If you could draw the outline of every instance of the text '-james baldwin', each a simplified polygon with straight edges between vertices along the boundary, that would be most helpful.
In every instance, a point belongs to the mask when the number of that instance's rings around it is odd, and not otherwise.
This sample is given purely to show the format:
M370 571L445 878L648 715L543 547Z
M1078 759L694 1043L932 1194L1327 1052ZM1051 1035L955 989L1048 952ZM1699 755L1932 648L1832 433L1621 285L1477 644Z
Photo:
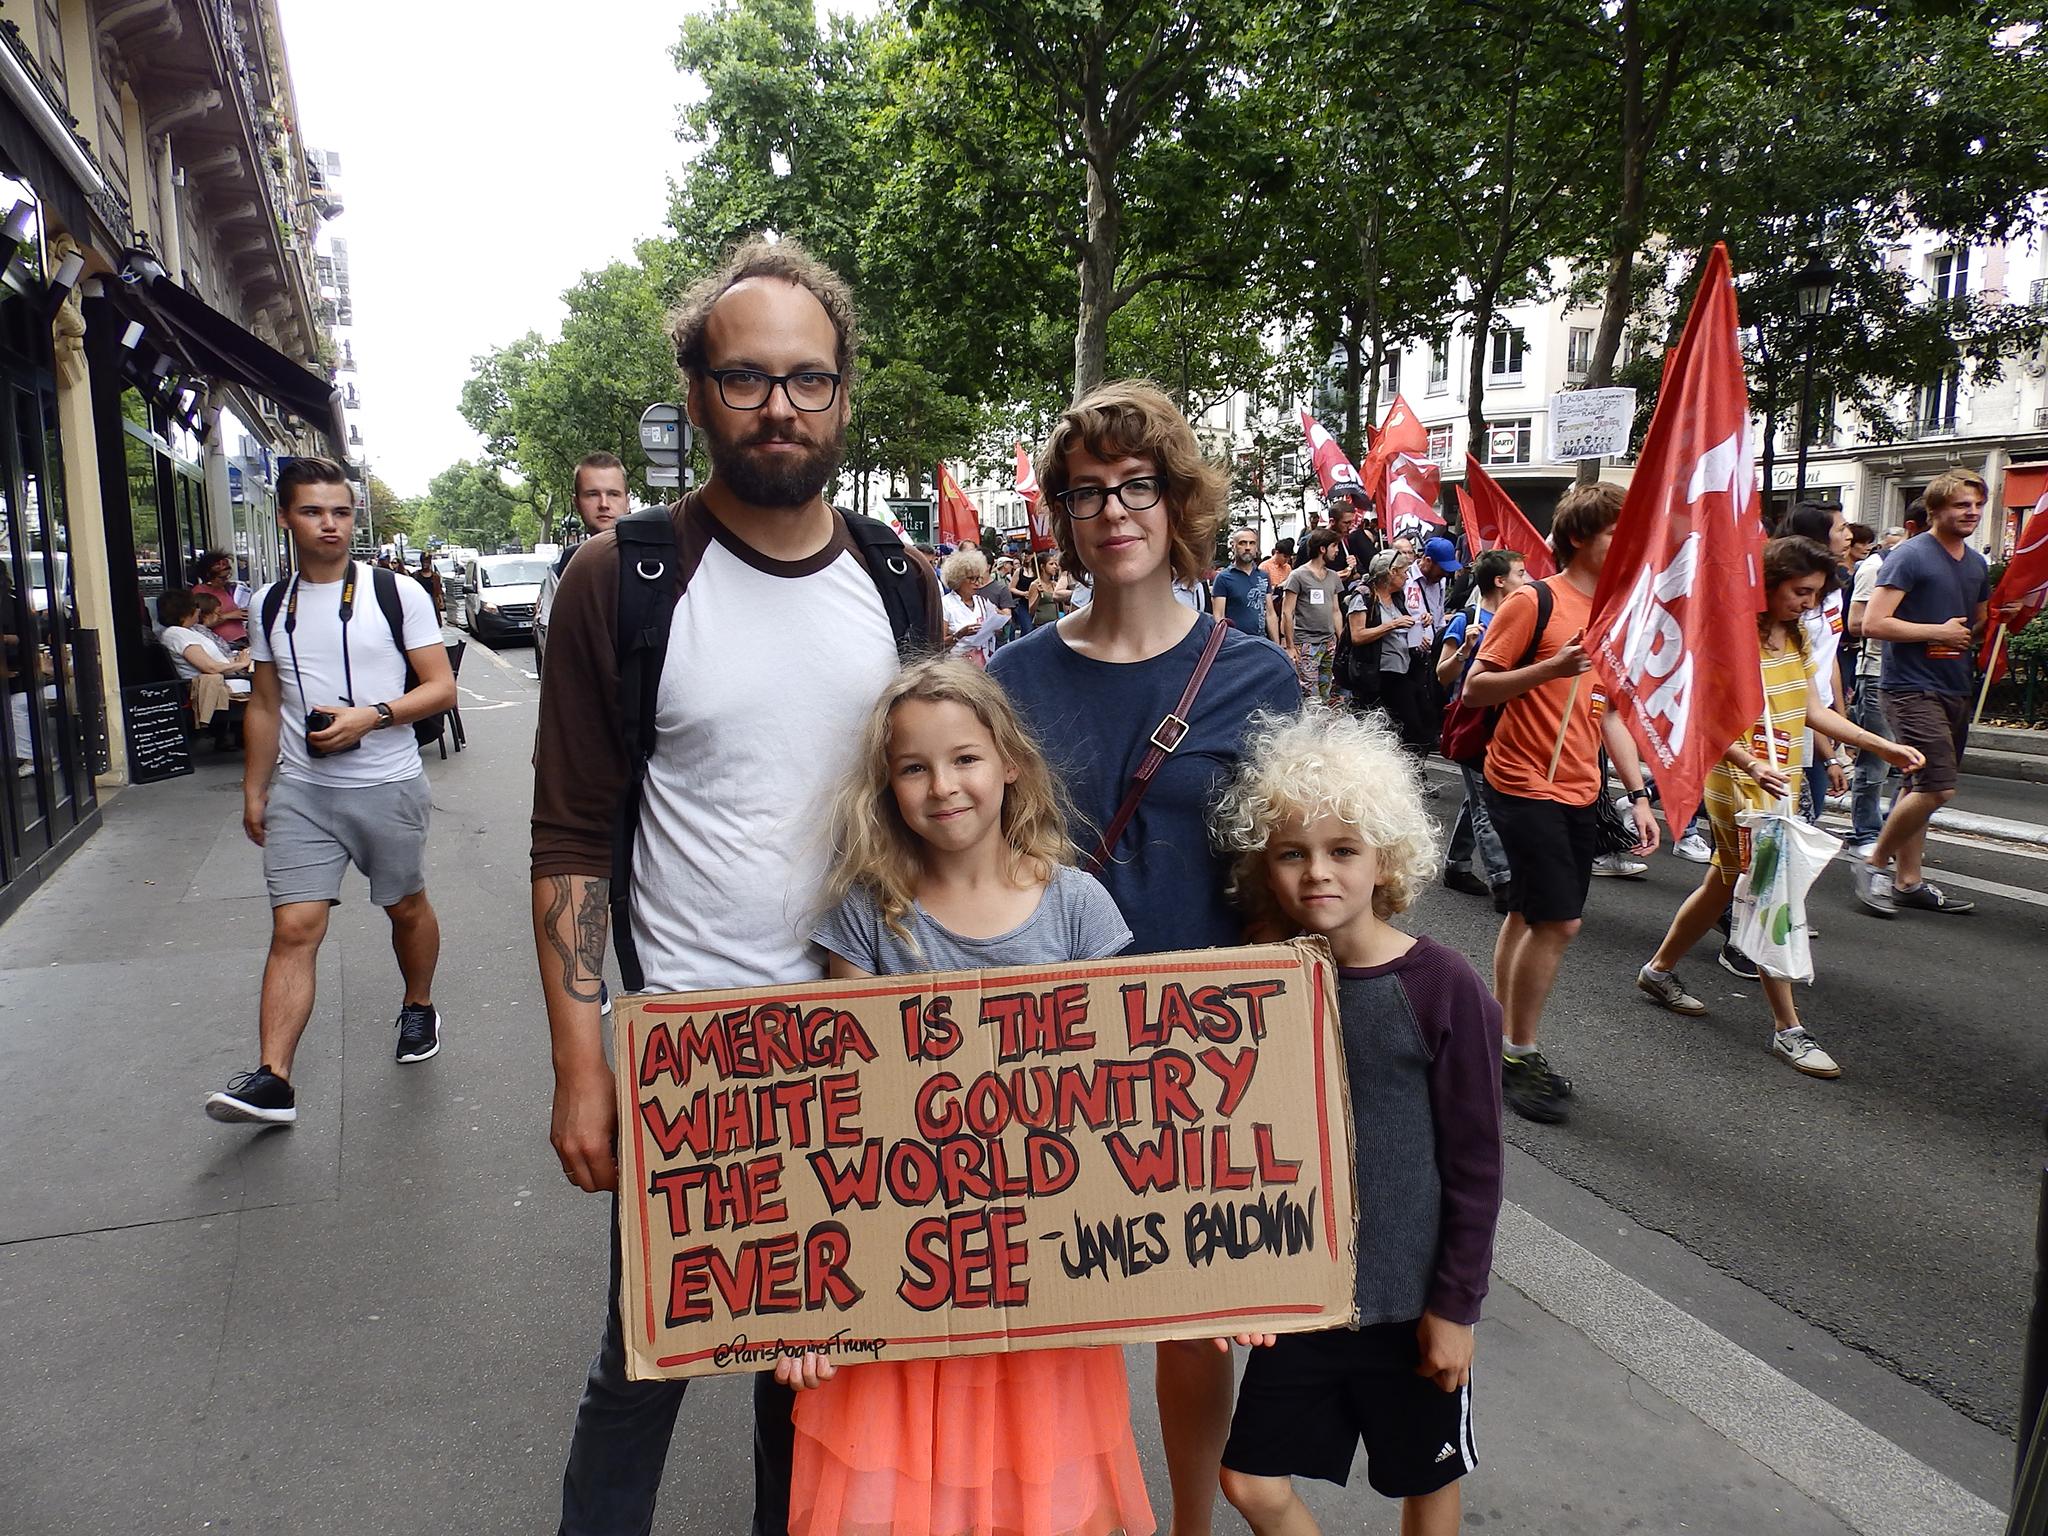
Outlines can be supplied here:
M894 1292L914 1310L1017 1308L1030 1302L1035 1234L1068 1279L1131 1277L1176 1261L1190 1269L1260 1253L1287 1256L1312 1250L1318 1191L1298 1197L1302 1158L1287 1156L1293 1137L1315 1135L1316 1117L1291 1104L1288 1126L1241 1114L1258 1069L1269 1004L1286 993L1286 981L1268 976L1218 986L1147 980L1119 987L1118 1044L1100 1050L1084 983L972 997L973 1018L956 1019L953 994L915 992L894 1005L901 1037L882 1041L922 1073L907 1105L909 1122L872 1135L863 1123L863 1069L881 1049L852 1011L771 1001L668 1020L650 1010L637 1065L637 1114L666 1163L650 1173L646 1193L673 1239L697 1238L672 1254L666 1314L669 1325L849 1309L862 1299L848 1212L931 1210L904 1233ZM1104 1157L1132 1203L1118 1211L1058 1198ZM783 1183L795 1158L814 1180L830 1214L800 1232L792 1227ZM972 1043L971 1056L994 1065L965 1073L947 1064ZM732 1248L708 1237L752 1231ZM1168 1204L1176 1192L1205 1198Z

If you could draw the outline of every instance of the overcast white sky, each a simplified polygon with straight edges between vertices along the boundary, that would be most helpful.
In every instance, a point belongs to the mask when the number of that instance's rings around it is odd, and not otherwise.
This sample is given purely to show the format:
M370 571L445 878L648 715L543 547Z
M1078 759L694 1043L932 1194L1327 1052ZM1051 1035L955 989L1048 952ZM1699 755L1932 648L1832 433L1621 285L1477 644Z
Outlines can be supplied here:
M471 357L535 328L552 335L563 315L559 296L581 272L629 255L633 241L662 229L669 177L681 163L674 123L683 84L668 56L690 5L668 0L460 0L278 0L306 143L341 154L345 211L328 229L348 241L356 323L351 333L363 406L357 416L371 470L401 494L419 494L436 471L480 447L456 409Z

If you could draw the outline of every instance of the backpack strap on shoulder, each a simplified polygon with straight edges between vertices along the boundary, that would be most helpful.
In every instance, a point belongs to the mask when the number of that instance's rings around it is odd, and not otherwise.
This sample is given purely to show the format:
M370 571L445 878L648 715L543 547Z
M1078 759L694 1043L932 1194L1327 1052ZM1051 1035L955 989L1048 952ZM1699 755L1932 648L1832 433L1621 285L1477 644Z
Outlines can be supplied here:
M266 590L259 612L260 626L267 643L272 643L272 635L276 621L282 609L287 592L293 578L289 576L282 576ZM274 642L272 648L274 656Z
M402 602L395 573L384 567L372 566L374 596L390 631L393 642L404 664L405 690L409 691L417 685L419 680L405 646Z
M907 660L932 649L935 628L932 601L933 580L921 557L901 540L892 528L877 520L842 510L839 515L844 519L857 552L868 571L883 602L901 659Z
M1519 667L1525 668L1536 661L1539 648L1553 610L1554 596L1546 581L1534 583L1537 614L1529 643L1519 663Z
M676 604L681 595L681 555L671 508L650 508L619 519L613 526L618 552L616 639L620 732L628 763L628 779L621 797L612 842L610 916L613 942L626 990L639 990L646 985L631 924L632 857L648 764L655 746L657 698Z

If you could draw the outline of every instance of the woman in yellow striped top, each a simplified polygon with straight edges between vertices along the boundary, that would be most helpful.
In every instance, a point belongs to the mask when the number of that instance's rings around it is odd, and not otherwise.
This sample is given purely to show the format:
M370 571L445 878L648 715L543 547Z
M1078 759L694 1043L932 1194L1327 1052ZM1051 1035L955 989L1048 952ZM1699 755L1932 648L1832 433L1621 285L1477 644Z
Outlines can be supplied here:
M1785 798L1802 771L1806 729L1874 753L1909 772L1921 760L1918 751L1865 731L1828 706L1811 673L1800 615L1820 602L1835 575L1834 559L1823 545L1794 536L1771 541L1764 554L1765 608L1757 620L1766 709L1749 731L1729 747L1706 780L1705 802L1713 832L1714 853L1700 886L1679 909L1660 948L1638 975L1638 987L1670 1010L1687 1015L1705 1014L1706 1005L1686 992L1675 973L1677 963L1715 924L1749 858L1749 834L1734 820L1741 809L1771 809ZM1791 982L1765 975L1761 983L1774 1020L1772 1052L1806 1075L1839 1077L1840 1067L1800 1024Z

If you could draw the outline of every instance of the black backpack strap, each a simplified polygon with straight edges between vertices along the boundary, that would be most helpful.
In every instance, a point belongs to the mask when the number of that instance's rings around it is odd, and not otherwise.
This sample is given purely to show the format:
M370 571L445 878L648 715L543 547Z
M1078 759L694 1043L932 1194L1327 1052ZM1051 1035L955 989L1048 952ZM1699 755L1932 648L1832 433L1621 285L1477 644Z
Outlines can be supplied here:
M259 614L261 630L275 657L275 649L272 635L277 618L281 611L292 577L284 576L273 582L264 595Z
M681 554L671 508L651 508L620 519L613 525L618 555L616 630L620 734L630 766L613 833L610 912L613 943L625 989L636 992L646 985L631 925L632 859L647 768L655 746L657 695L676 604L682 595Z
M840 514L846 523L858 554L868 571L883 602L901 659L907 660L933 650L937 639L936 581L920 556L902 541L893 528L877 520L842 510Z
M1540 581L1535 584L1536 619L1528 645L1518 665L1518 669L1530 666L1536 661L1539 647L1552 613L1554 604L1553 593L1546 582Z
M419 679L405 646L403 608L395 573L384 567L374 565L372 569L373 589L378 607L382 612L404 666L405 690L409 692L418 685Z

